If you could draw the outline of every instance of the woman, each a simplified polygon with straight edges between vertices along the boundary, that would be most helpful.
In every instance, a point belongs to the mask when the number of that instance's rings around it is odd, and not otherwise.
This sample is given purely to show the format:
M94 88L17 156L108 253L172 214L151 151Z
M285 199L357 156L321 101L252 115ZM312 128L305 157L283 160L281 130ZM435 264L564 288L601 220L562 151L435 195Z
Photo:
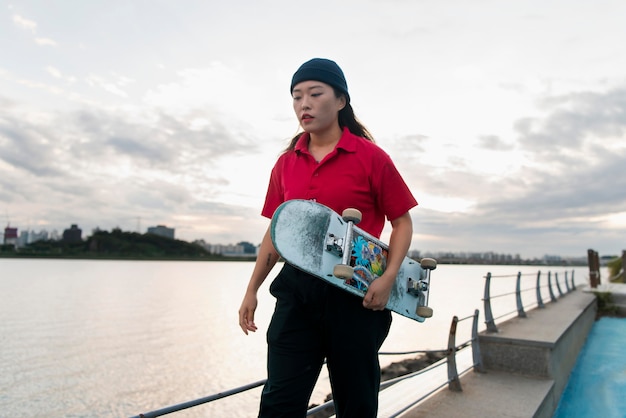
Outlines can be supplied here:
M267 333L268 349L268 379L262 393L259 417L305 417L310 395L326 358L337 417L376 417L380 376L378 352L391 326L391 312L384 309L401 262L408 251L412 235L412 222L408 211L418 204L387 154L375 145L371 135L354 115L344 74L338 65L331 60L316 58L303 64L293 76L291 84L294 111L304 132L295 136L287 149L279 158L272 171L262 215L269 219L282 202L293 199L312 199L340 213L348 207L358 208L364 215L359 227L377 237L382 233L386 217L392 224L387 268L384 274L372 283L362 300L329 285L286 264L270 286L270 292L278 301ZM244 333L257 331L254 316L257 305L257 291L279 258L271 243L269 228L262 241L258 257L239 312L239 323Z

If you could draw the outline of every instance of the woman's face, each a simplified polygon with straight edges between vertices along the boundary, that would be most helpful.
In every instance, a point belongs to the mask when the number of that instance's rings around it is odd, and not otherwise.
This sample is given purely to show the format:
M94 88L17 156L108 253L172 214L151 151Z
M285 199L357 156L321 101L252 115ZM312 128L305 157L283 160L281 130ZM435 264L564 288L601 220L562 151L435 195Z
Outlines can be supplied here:
M346 100L344 96L337 98L333 88L328 84L318 81L313 80L301 82L295 85L292 93L294 110L302 127L305 132L319 134L338 127L338 113L346 104Z

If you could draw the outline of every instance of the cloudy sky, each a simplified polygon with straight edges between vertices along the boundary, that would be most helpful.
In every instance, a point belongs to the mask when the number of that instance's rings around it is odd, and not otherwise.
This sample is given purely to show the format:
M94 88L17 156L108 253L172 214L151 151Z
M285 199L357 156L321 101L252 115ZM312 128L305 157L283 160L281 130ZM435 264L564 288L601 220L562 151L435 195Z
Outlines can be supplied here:
M244 240L259 243L268 221L259 215L272 165L298 126L291 107L288 82L299 64L315 56L337 60L346 75L355 111L396 163L421 205L412 211L415 232L412 248L423 251L492 251L539 258L545 254L585 257L588 247L610 255L626 249L626 55L624 51L626 3L618 0L581 1L415 0L322 0L314 2L238 0L229 1L185 0L0 1L0 221L23 230L61 230L76 222L88 236L94 228L138 231L160 223L176 228L176 238L226 244Z

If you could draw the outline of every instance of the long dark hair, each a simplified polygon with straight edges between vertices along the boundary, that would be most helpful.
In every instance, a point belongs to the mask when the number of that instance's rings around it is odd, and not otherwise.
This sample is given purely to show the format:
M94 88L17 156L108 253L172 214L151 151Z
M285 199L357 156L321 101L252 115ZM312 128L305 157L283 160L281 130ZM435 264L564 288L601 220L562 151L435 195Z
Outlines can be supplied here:
M350 132L355 135L360 136L374 143L375 141L372 135L356 116L350 103L348 102L338 113L338 123L341 128L347 127ZM289 146L288 146L285 151L290 151L295 149L295 146L298 140L304 132L300 132L291 139ZM337 98L341 97L343 94L333 87L334 93Z

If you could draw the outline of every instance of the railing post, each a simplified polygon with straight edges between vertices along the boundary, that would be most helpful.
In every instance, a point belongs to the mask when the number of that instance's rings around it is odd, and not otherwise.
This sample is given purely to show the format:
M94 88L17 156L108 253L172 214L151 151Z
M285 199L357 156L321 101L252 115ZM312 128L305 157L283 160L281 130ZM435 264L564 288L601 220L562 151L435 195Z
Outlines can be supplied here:
M475 372L484 373L485 371L482 361L482 357L480 349L478 334L478 330L479 310L476 309L474 313L472 328L472 349L473 365L473 369Z
M557 300L557 299L554 294L552 287L551 276L551 271L549 271L548 274L548 285L550 297L551 302L556 302Z
M488 332L498 332L498 329L495 324L491 307L490 294L490 289L491 273L488 271L485 282L484 295L483 302L484 300L485 321Z
M562 297L563 295L563 293L560 286L558 279L558 272L555 272L555 281L559 295L559 297Z
M522 273L518 272L516 283L516 300L518 315L518 317L524 318L527 317L527 316L524 310L521 297L521 277Z
M571 284L572 290L576 290L576 287L574 279L575 270L573 268L571 278Z
M588 263L590 271L589 273L590 285L591 288L596 288L600 283L600 275L599 266L598 253L592 249L588 249Z
M566 288L566 293L570 293L571 292L570 287L568 281L568 272L566 271L564 272L565 276L565 280L564 280Z
M456 337L456 332L458 320L458 316L454 316L451 324L449 338L448 343L447 356L448 378L448 386L449 390L453 391L458 392L462 391L460 380L458 374L456 363L456 345L455 341Z
M537 274L536 285L536 292L538 308L545 308L545 306L542 299L540 281L541 274L541 270L539 270Z

